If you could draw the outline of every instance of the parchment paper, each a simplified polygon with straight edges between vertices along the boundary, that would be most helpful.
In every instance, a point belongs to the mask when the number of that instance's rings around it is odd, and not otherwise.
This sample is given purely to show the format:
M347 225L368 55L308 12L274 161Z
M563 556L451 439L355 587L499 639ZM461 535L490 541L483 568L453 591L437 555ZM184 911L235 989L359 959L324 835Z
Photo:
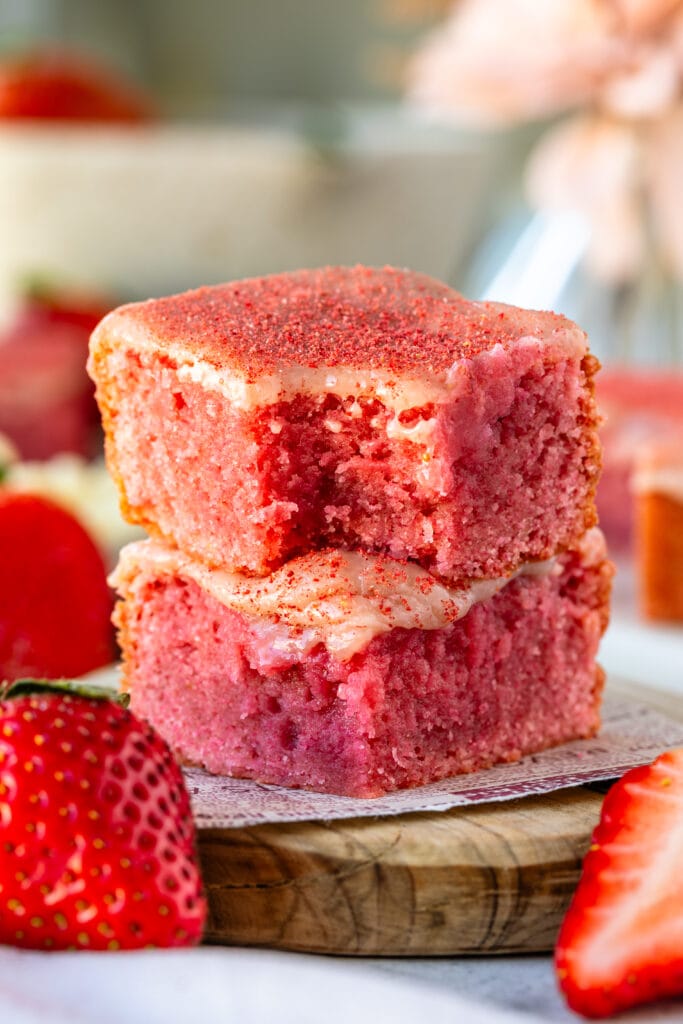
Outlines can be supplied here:
M198 827L203 829L239 827L268 823L394 815L412 812L445 811L452 807L507 800L619 777L629 768L649 762L666 749L683 745L683 725L628 698L608 694L603 705L603 726L598 736L590 740L575 741L526 758L522 761L452 778L417 789L401 791L376 799L354 799L264 785L250 781L213 776L198 769L186 769L185 774Z

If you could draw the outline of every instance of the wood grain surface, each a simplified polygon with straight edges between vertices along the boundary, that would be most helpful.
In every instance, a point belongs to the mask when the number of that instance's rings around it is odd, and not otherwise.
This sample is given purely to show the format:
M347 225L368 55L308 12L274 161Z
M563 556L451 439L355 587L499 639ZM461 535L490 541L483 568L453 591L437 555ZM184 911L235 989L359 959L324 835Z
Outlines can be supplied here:
M210 905L207 941L349 955L431 955L546 951L551 949L601 809L602 794L588 786L546 795L443 812L338 821L283 824L221 830L201 830L199 836L201 862ZM674 717L682 717L673 699L631 687L627 695L663 707Z

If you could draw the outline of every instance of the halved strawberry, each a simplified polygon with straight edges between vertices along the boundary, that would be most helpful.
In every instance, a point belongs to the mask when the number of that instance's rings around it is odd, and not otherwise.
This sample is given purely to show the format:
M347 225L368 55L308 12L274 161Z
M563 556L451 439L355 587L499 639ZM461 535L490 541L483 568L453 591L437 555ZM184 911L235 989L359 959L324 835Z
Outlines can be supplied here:
M558 981L570 1007L588 1017L605 1017L639 1003L683 994L683 749L663 754L650 765L631 770L611 789L604 802L601 818L584 862L582 876L558 938L555 959Z
M41 497L0 490L0 574L4 585L0 589L0 680L10 680L29 675L51 677L79 675L113 661L113 635L110 620L112 600L102 556L83 526L68 511Z
M51 49L38 51L4 60L0 65L0 119L28 119L97 122L136 123L149 119L152 107L138 91L106 71L93 61L72 53Z

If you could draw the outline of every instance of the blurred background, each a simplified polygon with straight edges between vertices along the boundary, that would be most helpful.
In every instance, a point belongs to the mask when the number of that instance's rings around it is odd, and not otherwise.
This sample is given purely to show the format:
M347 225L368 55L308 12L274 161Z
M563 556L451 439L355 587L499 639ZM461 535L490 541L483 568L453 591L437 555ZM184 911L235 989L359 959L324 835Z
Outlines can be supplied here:
M394 264L433 274L472 297L558 310L581 323L604 367L598 396L604 413L605 472L600 494L601 518L613 550L639 581L641 614L659 620L683 620L683 188L683 4L678 0L216 0L24 0L0 0L0 434L6 487L46 491L76 510L109 553L128 536L102 465L96 414L84 365L88 331L116 303L238 277L324 264ZM661 564L671 567L663 584Z
M481 237L506 205L500 189L515 186L514 149L495 136L415 116L403 102L407 63L426 30L439 21L444 4L395 0L351 0L342 4L309 0L200 0L189 10L183 2L50 1L13 3L2 0L0 30L18 46L58 45L89 55L143 89L158 116L146 131L115 137L73 132L70 142L34 134L31 153L24 132L5 143L16 166L21 148L25 161L4 190L0 218L12 235L11 252L0 254L0 285L40 267L96 288L107 287L125 296L142 296L231 278L324 263L398 263L459 282ZM42 182L51 161L49 190Z

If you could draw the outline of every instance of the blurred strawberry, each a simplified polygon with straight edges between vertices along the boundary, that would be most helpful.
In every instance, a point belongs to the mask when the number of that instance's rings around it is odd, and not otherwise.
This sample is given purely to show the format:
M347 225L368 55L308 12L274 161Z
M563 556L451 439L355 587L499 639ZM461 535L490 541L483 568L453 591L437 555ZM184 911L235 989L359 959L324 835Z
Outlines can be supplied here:
M99 422L94 399L94 390L85 371L88 335L107 310L107 304L96 297L73 296L42 287L31 291L13 323L0 333L0 431L8 435L24 459L44 459L63 451L89 456L96 454L97 442L95 424ZM54 49L37 51L0 60L0 120L136 124L147 121L152 115L151 106L139 92L103 69L96 62L75 54Z
M151 105L141 93L83 56L56 50L43 50L7 59L0 64L0 119L27 120L55 120L81 122L134 124L146 121L152 116Z
M50 677L77 676L108 663L114 658L113 634L110 620L112 600L101 555L87 532L74 517L60 507L41 497L7 492L0 489L0 574L4 584L0 591L0 680L11 680L28 675Z
M96 325L114 306L115 302L106 296L55 284L41 278L35 278L26 282L22 301L16 314L16 325L22 327L34 327L57 323L80 328L81 334L74 333L74 338L86 341Z
M11 439L23 459L46 459L59 452L71 452L88 457L96 453L96 429L99 419L94 399L94 388L86 372L89 335L96 324L113 304L98 296L82 295L35 283L28 291L11 324L0 333L0 431Z

